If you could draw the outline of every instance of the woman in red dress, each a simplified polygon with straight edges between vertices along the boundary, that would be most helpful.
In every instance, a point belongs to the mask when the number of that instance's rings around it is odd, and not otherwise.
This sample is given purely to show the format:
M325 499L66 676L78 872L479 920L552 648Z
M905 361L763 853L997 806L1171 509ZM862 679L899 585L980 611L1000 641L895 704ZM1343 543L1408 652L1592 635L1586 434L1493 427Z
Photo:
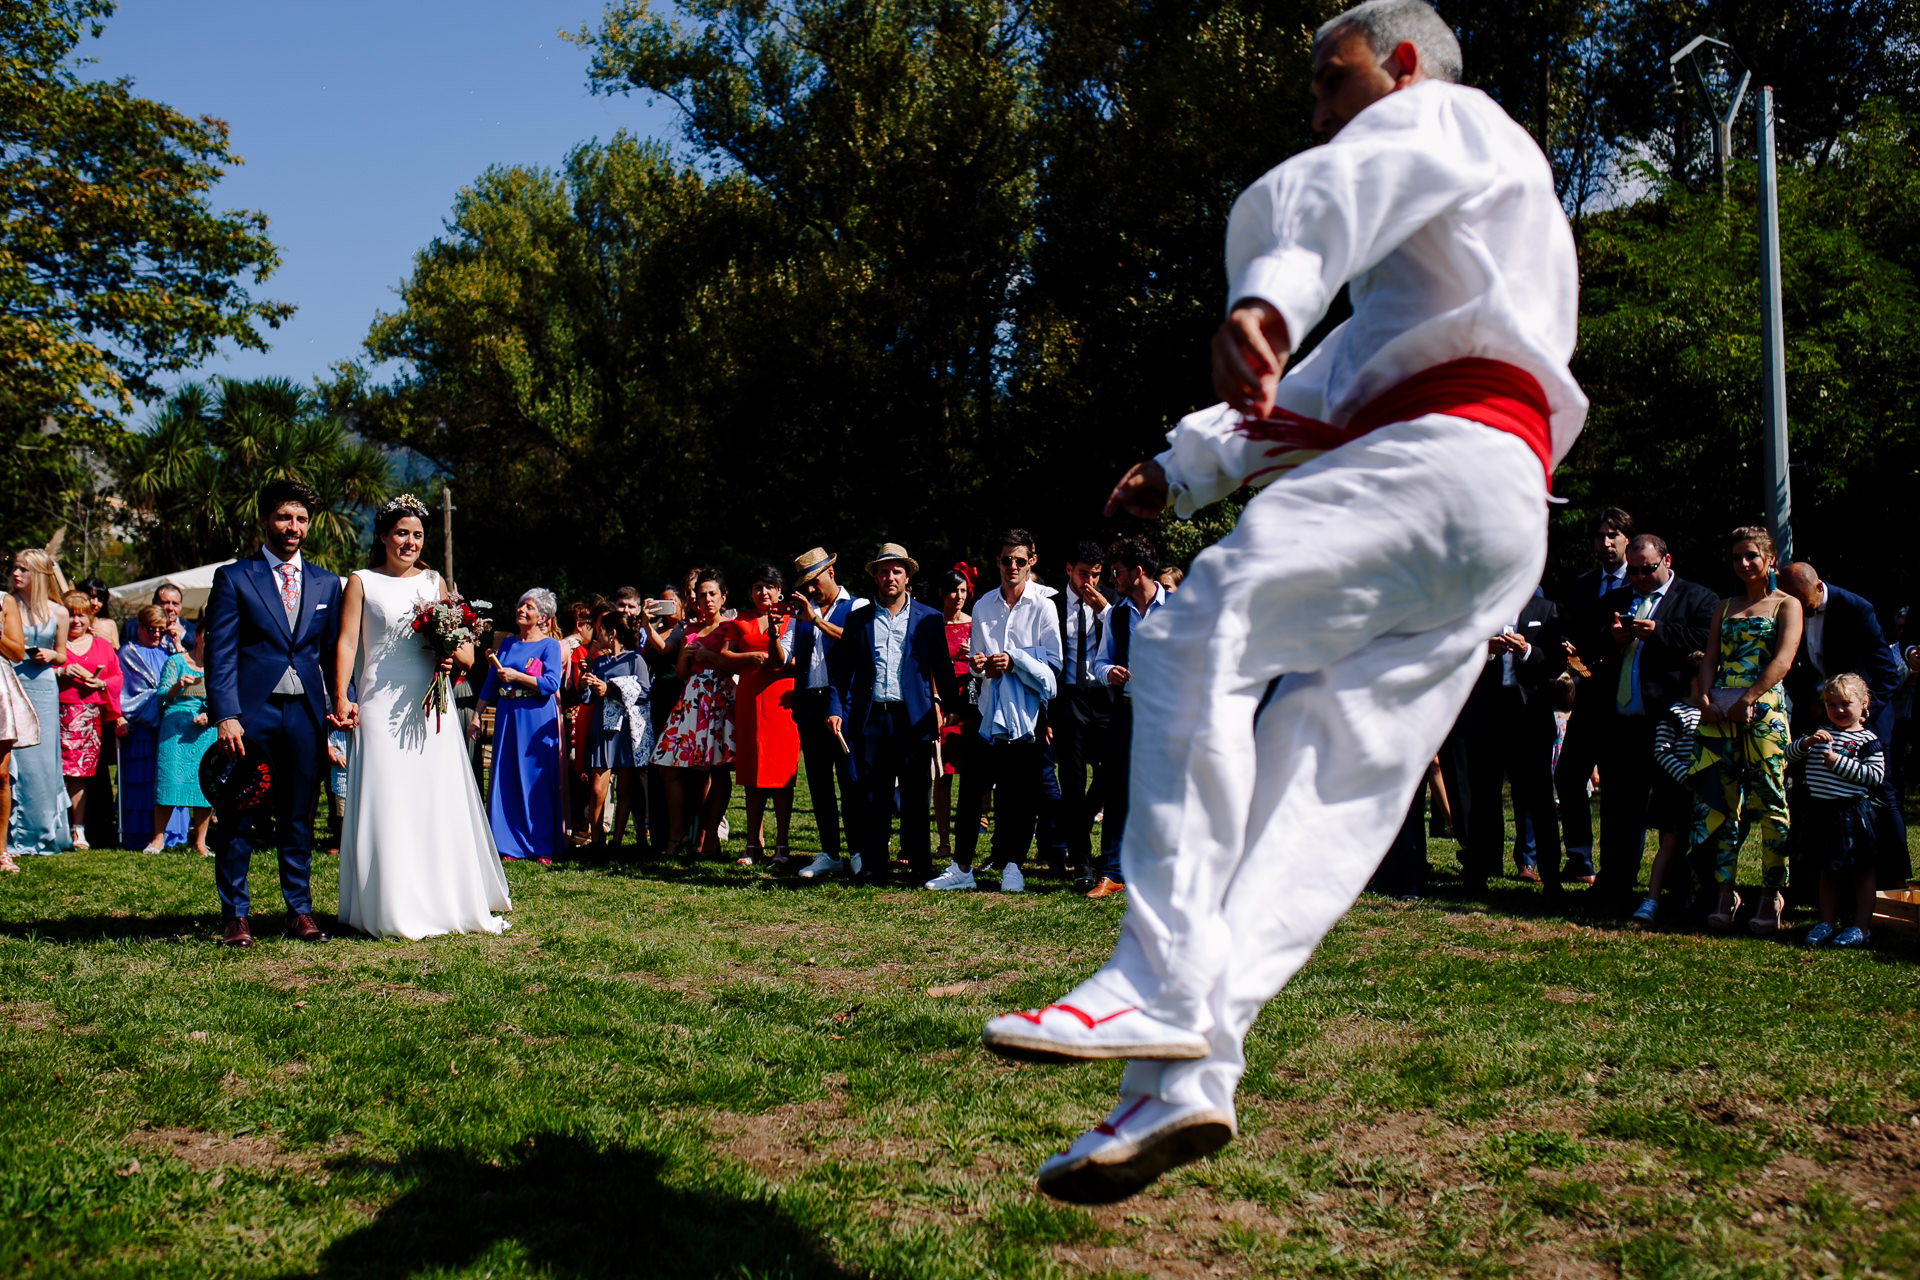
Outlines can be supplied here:
M773 802L777 839L770 860L783 868L789 860L788 844L794 785L799 757L799 737L792 713L791 621L777 611L784 595L784 580L777 567L765 563L756 569L749 584L750 608L727 625L722 657L739 675L736 696L735 773L745 791L746 849L738 864L746 867L764 854L763 814L769 797Z
M949 656L952 661L957 683L967 695L959 708L944 711L939 747L942 770L934 785L934 805L938 837L938 858L951 858L951 830L952 776L961 768L964 745L977 730L978 710L974 700L977 679L967 659L972 620L965 607L972 600L977 571L963 561L936 580Z

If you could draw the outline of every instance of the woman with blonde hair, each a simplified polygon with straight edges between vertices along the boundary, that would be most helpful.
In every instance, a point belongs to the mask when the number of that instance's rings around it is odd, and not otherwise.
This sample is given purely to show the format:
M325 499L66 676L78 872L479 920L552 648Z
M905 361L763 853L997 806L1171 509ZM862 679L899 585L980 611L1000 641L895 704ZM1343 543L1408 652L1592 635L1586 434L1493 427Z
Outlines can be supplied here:
M88 593L74 589L62 598L68 610L67 662L59 671L61 730L61 765L67 791L73 848L84 851L89 848L85 830L88 790L102 760L104 742L127 732L120 704L122 673L114 648L93 632L94 603Z
M61 769L58 671L67 663L68 610L59 602L59 586L53 557L42 549L31 548L14 553L10 584L21 614L24 652L13 668L40 724L40 736L37 745L14 749L12 764L13 797L7 836L8 854L56 854L71 846L67 799Z

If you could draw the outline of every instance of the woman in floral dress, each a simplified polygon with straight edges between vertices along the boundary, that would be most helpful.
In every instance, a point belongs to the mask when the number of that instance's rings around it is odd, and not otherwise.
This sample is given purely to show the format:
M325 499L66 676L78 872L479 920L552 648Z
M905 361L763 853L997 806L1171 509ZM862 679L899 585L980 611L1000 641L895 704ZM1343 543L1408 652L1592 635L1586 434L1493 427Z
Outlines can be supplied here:
M1798 600L1773 586L1774 546L1765 529L1746 527L1733 531L1731 551L1734 570L1745 593L1721 602L1701 665L1698 688L1711 690L1696 703L1703 714L1696 732L1692 845L1702 864L1712 866L1720 891L1719 905L1706 921L1714 929L1728 929L1741 903L1735 888L1738 857L1744 834L1740 818L1744 805L1758 810L1764 895L1748 927L1758 935L1778 929L1787 872L1785 844L1789 823L1785 784L1786 751L1792 743L1780 684L1799 649L1803 616Z
M734 675L722 651L729 633L722 617L726 600L725 584L716 570L700 573L694 591L695 618L687 625L675 670L683 687L657 740L652 763L662 769L667 801L670 846L682 857L690 852L696 836L688 831L688 814L697 815L700 853L720 853L718 828L731 794L731 767L734 757Z

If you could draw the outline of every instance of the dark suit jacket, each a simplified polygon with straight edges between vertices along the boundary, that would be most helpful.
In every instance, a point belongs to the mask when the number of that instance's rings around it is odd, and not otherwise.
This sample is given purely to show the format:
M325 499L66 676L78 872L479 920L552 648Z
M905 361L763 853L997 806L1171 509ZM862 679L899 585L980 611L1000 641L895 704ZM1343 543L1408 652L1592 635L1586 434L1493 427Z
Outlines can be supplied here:
M1607 633L1612 614L1602 608L1605 597L1600 591L1600 572L1596 566L1560 587L1555 597L1558 607L1558 624L1563 638L1571 641L1589 668L1609 654L1613 647Z
M1687 693L1695 668L1687 661L1689 653L1706 649L1719 599L1708 588L1674 577L1652 615L1655 634L1641 645L1640 682L1643 711L1652 718ZM1629 646L1617 645L1608 634L1599 651L1605 660L1598 666L1583 650L1583 658L1595 673L1581 699L1583 708L1598 704L1608 711L1614 710L1622 657ZM1614 614L1629 615L1635 595L1630 587L1610 593L1602 600L1601 617L1610 625Z
M1906 674L1882 632L1872 605L1863 598L1829 583L1823 626L1822 648L1826 677L1851 672L1860 675L1869 685L1871 698L1866 727L1880 739L1884 748L1889 744L1892 730L1892 700ZM1795 732L1809 732L1826 724L1819 688L1824 679L1808 659L1804 631L1801 648L1783 683L1793 704Z
M917 735L930 742L939 728L934 706L935 694L947 708L959 707L960 698L946 644L943 614L917 601L908 600L908 632L900 677L902 701L909 722ZM873 646L873 626L877 603L869 603L849 614L842 637L828 652L829 691L827 716L837 716L852 725L864 724L871 704L876 673Z
M1489 656L1469 701L1493 703L1504 695L1524 707L1540 709L1544 714L1551 711L1551 684L1566 668L1565 654L1561 647L1557 607L1553 602L1537 595L1527 601L1517 619L1520 632L1529 642L1529 651L1525 657L1515 657L1515 685L1510 688L1502 684L1504 661Z
M327 713L326 665L331 663L337 634L341 586L336 575L316 568L303 557L300 617L290 628L274 576L258 552L216 571L203 621L207 629L206 668L210 720L238 718L249 733L255 730L250 718L261 709L288 666L294 667L318 726Z

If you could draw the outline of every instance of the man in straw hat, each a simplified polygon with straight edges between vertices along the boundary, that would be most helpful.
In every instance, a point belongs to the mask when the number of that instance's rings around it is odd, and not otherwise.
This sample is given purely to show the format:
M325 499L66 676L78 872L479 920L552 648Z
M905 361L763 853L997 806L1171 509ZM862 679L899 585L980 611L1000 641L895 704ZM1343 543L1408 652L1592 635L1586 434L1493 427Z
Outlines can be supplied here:
M793 705L822 852L797 874L808 880L839 874L858 877L862 868L857 853L844 861L841 856L843 820L850 838L856 824L856 786L852 776L850 757L827 727L829 671L828 656L841 637L849 615L867 602L838 584L834 568L838 557L816 546L794 559L795 587L786 604L795 621L792 647L795 682Z
M850 612L841 638L831 651L827 725L836 742L847 746L859 795L849 841L856 861L864 858L870 879L884 880L888 863L889 818L896 789L899 797L899 841L915 884L930 877L929 810L933 743L940 727L940 707L957 705L959 696L945 641L944 620L939 611L912 599L907 586L919 565L898 544L884 543L866 569L875 581L876 599Z
M1442 19L1422 0L1369 0L1321 26L1313 44L1314 125L1333 136L1260 177L1236 202L1227 225L1228 316L1212 343L1218 404L1177 424L1167 451L1123 476L1107 507L1153 518L1170 503L1184 516L1248 483L1265 483L1228 537L1199 555L1174 599L1140 621L1132 641L1132 805L1121 849L1129 903L1115 955L1059 1003L989 1021L982 1040L1002 1055L1050 1061L1128 1060L1114 1111L1039 1170L1040 1189L1070 1202L1113 1202L1231 1141L1248 1027L1367 884L1483 666L1487 639L1529 599L1545 562L1548 471L1581 430L1587 401L1567 369L1576 336L1577 270L1572 236L1540 147L1485 94L1459 85L1460 45ZM1281 380L1288 359L1350 280L1355 312Z

